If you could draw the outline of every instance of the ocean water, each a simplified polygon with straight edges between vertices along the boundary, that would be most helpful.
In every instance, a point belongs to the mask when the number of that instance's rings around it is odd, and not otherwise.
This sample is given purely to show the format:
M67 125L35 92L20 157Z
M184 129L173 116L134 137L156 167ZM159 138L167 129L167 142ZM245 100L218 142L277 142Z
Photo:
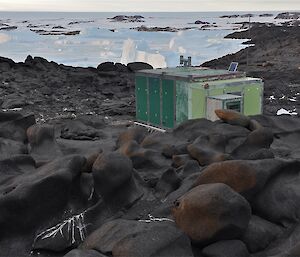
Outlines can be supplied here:
M192 65L199 65L204 62L231 53L236 52L245 47L242 43L246 40L224 39L226 35L241 28L240 22L247 22L249 18L220 18L221 15L235 13L214 12L200 13L81 13L31 12L0 12L0 55L18 61L24 61L27 55L40 56L52 61L67 65L89 67L96 67L99 63L107 61L126 63L136 61L142 61L150 63L155 67L171 67L179 65L179 55L192 56ZM139 32L135 28L143 25L149 27L168 27L183 28L190 27L191 29L174 32ZM58 26L64 27L63 31L80 31L79 35L41 35L31 30L40 30L49 31ZM107 19L121 14L126 15L142 15L145 22L115 22ZM259 17L260 12L256 12L251 21L268 22L281 22L273 17ZM194 24L197 19L214 24L218 27L206 29L201 29L202 25ZM14 30L1 30L6 25L18 27ZM267 12L275 15L280 12ZM238 12L242 14L246 12Z

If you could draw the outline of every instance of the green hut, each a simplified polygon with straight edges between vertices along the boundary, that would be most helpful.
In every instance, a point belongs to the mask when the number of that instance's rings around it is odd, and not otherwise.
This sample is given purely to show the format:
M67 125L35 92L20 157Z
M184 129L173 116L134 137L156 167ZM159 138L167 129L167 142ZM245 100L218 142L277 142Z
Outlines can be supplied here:
M217 119L214 110L219 109L232 109L247 115L262 114L263 86L262 79L246 77L245 72L235 72L224 70L219 70L196 67L178 67L176 68L169 68L149 70L141 70L136 73L135 87L136 95L136 117L139 122L156 127L167 129L172 128L189 119L206 118L213 121Z

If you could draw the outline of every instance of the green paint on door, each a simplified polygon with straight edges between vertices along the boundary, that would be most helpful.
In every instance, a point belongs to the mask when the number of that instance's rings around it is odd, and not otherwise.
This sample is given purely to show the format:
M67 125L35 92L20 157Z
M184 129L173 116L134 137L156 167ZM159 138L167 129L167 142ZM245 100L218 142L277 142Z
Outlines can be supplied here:
M174 126L174 118L175 120L174 113L174 81L170 80L162 80L162 124L164 127L173 128Z
M152 124L159 125L161 124L160 103L160 79L156 78L150 78L152 77L148 78L149 86L149 120Z
M249 85L244 88L244 114L247 115L252 115L261 114L262 112L262 104L261 100L262 90L262 86L258 84L256 85L258 86L251 84L253 85Z
M187 120L188 120L188 83L186 83L182 81L176 81L176 124L179 124Z
M147 108L148 104L148 95L147 82L147 78L142 76L137 76L136 79L136 85L135 89L136 97L136 116L138 120L148 122L148 112Z
M191 117L192 119L201 118L205 118L206 116L206 94L205 89L199 88L191 88L191 96L189 100L190 102L191 100L191 113L192 111Z

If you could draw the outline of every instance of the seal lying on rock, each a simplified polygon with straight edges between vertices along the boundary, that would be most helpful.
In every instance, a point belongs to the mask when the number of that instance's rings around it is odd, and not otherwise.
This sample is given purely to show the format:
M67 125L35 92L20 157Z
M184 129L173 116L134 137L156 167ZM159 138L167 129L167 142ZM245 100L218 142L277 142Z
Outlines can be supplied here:
M27 129L27 135L28 141L30 145L30 149L29 153L35 160L38 167L58 157L62 157L62 153L55 139L54 126L48 125L41 125L35 124Z
M181 197L175 202L175 206L172 211L177 226L181 229L196 243L203 245L220 240L226 240L235 239L242 235L247 228L251 215L251 208L248 202L242 196L235 192L228 185L218 183L197 186Z
M234 125L238 125L244 127L248 127L250 123L250 118L238 112L231 110L218 109L216 110L215 111L216 115L222 120L229 124Z
M269 160L258 160L246 161L234 160L217 163L213 163L204 169L196 180L194 186L211 183L223 183L231 187L232 189L241 194L248 199L250 199L256 194L262 190L270 178L280 170L279 168L284 162L277 160L271 159Z
M142 192L138 188L133 177L133 168L131 160L127 157L120 153L116 152L106 153L100 154L94 163L92 168L92 172L94 179L95 191L103 197L104 201L107 205L112 211L116 211L121 209L124 207L128 207L131 205L142 196Z

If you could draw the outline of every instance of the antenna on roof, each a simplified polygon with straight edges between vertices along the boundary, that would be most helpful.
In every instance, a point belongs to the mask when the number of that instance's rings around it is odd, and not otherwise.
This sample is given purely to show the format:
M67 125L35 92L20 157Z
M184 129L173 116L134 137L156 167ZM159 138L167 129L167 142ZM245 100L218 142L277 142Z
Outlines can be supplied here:
M181 55L180 56L180 65L184 64L183 65L183 67L191 67L191 57L190 55L187 59L183 57L185 56Z
M251 15L249 15L248 30L248 37L251 41L251 35L250 31L251 27ZM247 65L246 70L248 73L249 69L248 71L249 57L249 45L247 48L247 53L246 51L247 55L247 59L246 61Z

